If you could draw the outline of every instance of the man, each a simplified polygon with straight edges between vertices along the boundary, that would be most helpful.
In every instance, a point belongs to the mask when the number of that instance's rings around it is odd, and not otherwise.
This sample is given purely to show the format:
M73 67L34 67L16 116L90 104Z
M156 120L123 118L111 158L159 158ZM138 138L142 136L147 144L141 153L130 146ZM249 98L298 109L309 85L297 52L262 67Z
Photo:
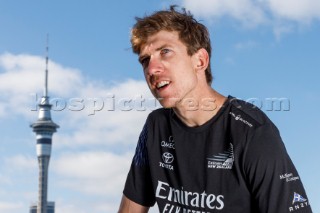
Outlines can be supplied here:
M132 31L132 43L133 51L139 55L139 60L143 67L145 78L152 93L159 101L163 107L150 113L140 135L137 147L127 179L119 211L121 213L146 213L150 207L157 203L160 212L203 213L215 212L228 213L282 213L287 212L308 213L312 212L307 199L306 194L296 170L287 153L278 131L274 125L263 112L249 104L231 97L225 97L210 87L212 79L210 67L211 46L208 32L205 26L196 21L191 14L183 10L179 12L172 6L169 10L155 12L150 16L138 19Z

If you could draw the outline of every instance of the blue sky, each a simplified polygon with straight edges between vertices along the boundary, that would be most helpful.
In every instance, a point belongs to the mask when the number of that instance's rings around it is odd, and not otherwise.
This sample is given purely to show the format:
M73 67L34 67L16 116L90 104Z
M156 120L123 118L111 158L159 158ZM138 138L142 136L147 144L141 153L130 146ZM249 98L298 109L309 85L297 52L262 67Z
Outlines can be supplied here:
M319 196L320 190L318 182L320 175L318 163L320 162L318 133L320 128L320 115L318 107L320 103L319 69L320 65L320 3L316 0L284 0L280 2L275 0L232 0L228 1L213 0L130 1L126 0L112 1L58 1L1 1L0 7L0 131L2 135L0 143L0 212L14 213L28 211L29 205L37 200L38 169L35 148L35 135L28 126L37 119L36 101L42 94L44 76L46 36L49 32L49 91L51 99L55 100L52 115L54 121L59 124L60 128L53 138L53 147L49 169L49 200L56 201L56 213L85 213L116 212L120 201L124 182L141 128L148 113L156 107L145 84L141 68L135 55L131 52L129 40L131 27L134 23L134 17L141 16L174 4L184 6L188 9L209 28L213 47L212 68L215 79L212 86L224 95L230 95L256 103L274 122L278 127L288 152L297 168L305 187L314 212L320 212ZM83 100L84 109L80 111L73 106L74 100ZM284 100L281 109L277 103L271 108L271 98ZM123 105L126 100L132 100L128 106ZM144 103L145 110L139 107L139 103ZM155 208L149 212L158 212Z

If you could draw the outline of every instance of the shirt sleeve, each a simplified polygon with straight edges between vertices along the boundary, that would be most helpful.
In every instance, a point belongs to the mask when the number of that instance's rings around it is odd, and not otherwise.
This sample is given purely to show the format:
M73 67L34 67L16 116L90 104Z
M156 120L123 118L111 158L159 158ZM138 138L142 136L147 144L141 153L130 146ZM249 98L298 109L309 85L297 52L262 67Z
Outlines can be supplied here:
M149 207L155 205L155 199L152 184L150 172L148 155L147 148L148 131L147 122L144 126L139 138L134 157L133 158L130 170L128 174L123 193L127 197L131 200L141 205Z
M285 148L277 128L272 123L267 125L263 125L257 128L248 144L246 151L244 163L244 170L249 188L253 196L254 204L260 213L283 213L287 212L306 213L312 213L312 211L299 175Z

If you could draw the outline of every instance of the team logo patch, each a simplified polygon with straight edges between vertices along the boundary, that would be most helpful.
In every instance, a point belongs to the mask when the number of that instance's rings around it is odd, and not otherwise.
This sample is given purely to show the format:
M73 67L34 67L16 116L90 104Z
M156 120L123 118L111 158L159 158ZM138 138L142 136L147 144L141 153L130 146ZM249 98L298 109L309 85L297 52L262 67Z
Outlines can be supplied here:
M289 212L293 212L305 207L309 206L309 204L306 198L305 198L299 194L295 192L294 192L292 204L293 205L289 207Z
M208 162L208 168L215 169L232 169L234 160L233 146L231 142L228 150L225 151L216 155L207 158Z
M308 200L304 198L299 194L295 192L294 191L294 196L292 204L296 203L297 202L304 202Z

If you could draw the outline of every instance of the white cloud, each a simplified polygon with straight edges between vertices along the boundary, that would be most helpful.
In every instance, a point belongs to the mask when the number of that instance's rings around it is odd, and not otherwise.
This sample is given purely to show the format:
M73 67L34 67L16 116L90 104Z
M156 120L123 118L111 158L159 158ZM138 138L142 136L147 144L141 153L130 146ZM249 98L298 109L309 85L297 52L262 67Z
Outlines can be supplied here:
M248 0L196 0L198 1L190 0L182 0L184 6L189 10L198 15L210 18L219 18L225 16L229 16L238 20L247 26L250 26L263 23L265 22L265 15L262 9L256 1Z
M118 155L111 153L99 151L92 152L83 152L63 153L53 164L53 168L57 173L61 174L66 177L71 178L82 178L86 179L95 178L107 179L117 174L122 173L124 167L127 167L131 160L132 154L127 154L123 156Z
M122 192L119 189L123 188L124 182L129 168L133 153L122 155L118 155L111 153L99 151L95 151L91 152L65 153L53 162L52 163L52 167L53 171L63 178L60 183L65 187L74 190L96 195L109 195L117 191Z
M8 168L11 168L11 170L20 171L34 171L38 169L36 157L27 156L21 155L17 155L5 159L5 163Z
M272 26L277 37L279 38L279 33L287 33L292 24L302 25L309 24L313 21L320 21L320 0L241 0L200 0L196 1L192 0L181 0L183 6L196 15L203 17L209 20L214 20L223 17L230 17L239 22L245 26L254 26L261 25Z
M0 202L0 212L10 212L14 211L21 210L21 207L24 205L20 202ZM28 211L27 209L26 211Z
M99 212L117 212L119 207L120 201L109 203L111 202L105 201L107 200L101 201L100 199L96 199L100 201L91 202L87 200L85 201L87 202L72 201L72 203L70 203L70 201L63 200L63 201L60 200L56 201L56 207L55 212L58 213L78 213ZM151 213L155 213L157 212L149 211ZM87 205L82 205L85 204Z
M295 21L304 23L308 23L314 19L320 19L320 1L318 0L281 0L282 1L276 0L267 0L268 5L270 10L276 17Z
M26 94L31 93L42 91L44 84L45 63L44 58L37 56L29 55L25 54L15 55L8 53L0 55L0 67L2 68L2 72L0 76L0 92L8 92L12 94L16 95L20 93ZM48 82L51 92L60 95L65 95L72 94L76 90L75 86L82 84L83 80L81 75L78 70L70 68L64 67L52 61L49 61L49 78Z
M6 176L5 176L2 174L0 174L0 186L1 184L5 185L13 183L12 182L10 178ZM0 189L0 194L3 194L1 190Z
M17 55L6 53L1 55L0 56L0 103L1 107L0 110L0 117L3 116L14 115L19 114L31 118L34 114L31 112L30 105L32 98L31 94L38 93L42 95L44 84L44 75L45 65L43 57L23 54ZM52 93L65 96L75 93L76 88L80 88L83 83L82 75L75 69L65 68L54 62L50 61L50 70L53 71L49 73L49 86Z
M60 122L61 130L54 136L54 140L57 141L56 146L60 148L65 146L86 145L100 144L104 145L117 144L118 146L121 144L131 144L137 141L137 138L147 115L152 110L148 109L144 111L138 111L134 103L135 98L138 94L142 94L148 90L144 82L134 81L130 80L111 88L105 88L99 91L97 91L95 95L83 92L79 97L87 97L85 103L85 109L81 111L71 111L67 109L61 112L61 118ZM123 105L119 100L123 98L132 99L131 103L132 110L128 111L123 110ZM93 101L89 100L94 98L97 100L97 109L102 109L99 111L94 111ZM107 94L115 94L115 99L107 98ZM65 133L64 129L68 130L72 129L72 132ZM115 105L115 108L109 107L110 103Z
M87 213L87 210L82 207L84 206L71 204L66 204L64 205L60 203L56 203L55 210L56 213Z

